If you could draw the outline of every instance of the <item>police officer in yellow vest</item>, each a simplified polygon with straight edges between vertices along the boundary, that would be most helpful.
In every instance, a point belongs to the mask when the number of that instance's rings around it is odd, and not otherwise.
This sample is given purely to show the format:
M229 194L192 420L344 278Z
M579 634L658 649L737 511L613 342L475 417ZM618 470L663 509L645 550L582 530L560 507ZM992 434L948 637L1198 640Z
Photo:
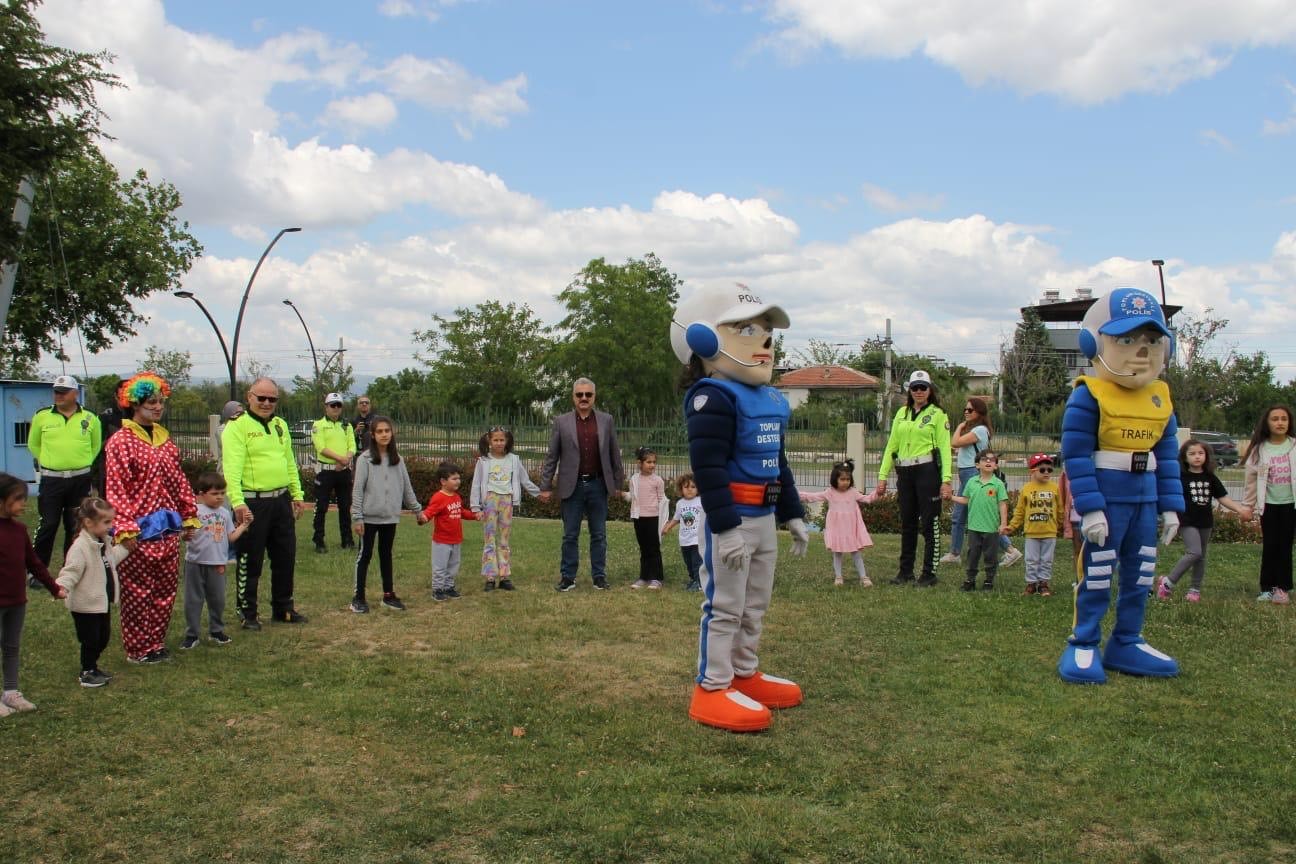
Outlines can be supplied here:
M222 435L222 456L229 501L236 523L246 522L249 514L255 517L240 543L236 581L236 605L246 630L261 630L257 607L257 592L265 554L270 558L272 620L285 623L304 623L307 618L296 610L293 596L296 540L294 522L305 509L298 470L287 423L275 414L279 393L276 383L270 378L258 378L247 391L247 412L227 424Z
M914 580L914 568L918 533L921 528L925 544L920 577L914 584L920 587L930 587L938 582L935 572L940 553L939 516L942 500L952 496L951 479L952 473L949 419L939 405L937 394L929 374L923 370L916 370L909 376L907 403L897 411L879 468L877 495L885 494L890 469L895 465L901 522L901 547L898 573L891 584L904 584Z
M354 548L350 522L352 479L351 465L355 450L356 438L351 424L341 418L343 401L339 393L329 393L325 398L325 416L315 421L312 430L312 439L315 455L313 542L316 553L326 553L325 534L325 521L330 500L336 498L341 548Z
M63 550L65 555L77 532L75 510L91 491L94 463L102 448L102 427L98 417L78 403L79 385L74 376L60 375L53 381L53 405L36 412L31 421L27 444L40 470L38 507L40 517L34 545L38 556L44 564L49 565L59 522L64 526Z

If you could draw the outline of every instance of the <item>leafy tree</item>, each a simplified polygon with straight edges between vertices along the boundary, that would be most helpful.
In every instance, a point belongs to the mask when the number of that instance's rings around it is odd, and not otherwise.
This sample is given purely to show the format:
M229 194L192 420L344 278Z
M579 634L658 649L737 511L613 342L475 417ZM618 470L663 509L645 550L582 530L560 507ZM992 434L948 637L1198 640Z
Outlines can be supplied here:
M146 350L143 368L153 370L166 379L174 390L187 386L190 382L192 369L191 353L187 351L169 350L161 349L155 346L149 346Z
M1176 361L1167 368L1165 376L1170 389L1179 424L1191 428L1215 428L1223 422L1223 412L1219 403L1227 367L1232 361L1232 352L1227 350L1223 359L1213 356L1213 344L1229 323L1227 319L1213 317L1213 308L1207 307L1199 318L1182 313L1175 321Z
M311 412L319 407L319 400L328 393L335 392L344 396L350 393L355 381L354 371L352 365L339 366L338 362L328 362L320 371L320 379L317 387L314 377L294 376L292 380L293 395L302 394L307 396L312 405Z
M584 376L596 381L601 408L623 414L635 412L654 413L678 410L679 398L676 387L681 367L670 346L669 335L673 310L678 300L681 280L664 266L656 256L649 252L641 259L628 259L624 265L609 264L602 258L592 259L557 297L568 313L558 326L563 334L549 368L564 394L576 377Z
M22 255L4 339L5 350L35 355L43 351L65 360L57 334L79 328L87 350L94 354L135 334L135 327L145 320L132 309L135 300L175 288L203 249L175 214L181 205L180 195L170 183L151 184L143 170L123 183L114 169L96 149L59 161L48 181L40 185Z
M436 394L450 405L470 407L488 412L520 413L530 410L533 404L551 399L554 392L544 373L544 362L553 347L550 331L528 305L511 302L506 304L491 300L471 308L456 308L454 317L432 316L438 327L414 332L413 337L425 349L420 357L427 366Z
M437 397L431 374L420 369L405 368L392 375L376 378L369 386L367 391L376 412L398 419L410 419L432 415L448 406Z
M18 261L20 239L17 227L8 216L12 211L20 179L40 180L56 162L82 154L98 134L102 113L96 104L95 85L119 86L118 77L104 70L112 57L105 52L94 54L72 51L47 44L33 12L40 0L10 0L0 12L0 115L4 138L0 151L0 214L0 262Z
M1068 396L1068 377L1065 364L1050 342L1047 329L1034 308L1027 307L1023 314L1023 320L1015 328L1012 347L1004 353L1000 373L1004 386L1005 409L1008 413L1017 415L1023 419L1038 422Z
M798 366L837 365L850 365L850 361L859 355L842 346L821 340L811 339L806 349L797 349L792 352L791 361Z

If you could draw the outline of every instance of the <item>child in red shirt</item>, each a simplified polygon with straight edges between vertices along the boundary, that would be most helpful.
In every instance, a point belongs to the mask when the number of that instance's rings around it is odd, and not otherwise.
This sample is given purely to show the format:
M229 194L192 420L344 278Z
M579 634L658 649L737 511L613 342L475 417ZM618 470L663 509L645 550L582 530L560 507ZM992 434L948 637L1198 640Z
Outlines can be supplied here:
M422 512L423 518L434 523L432 555L432 578L433 600L440 601L460 598L455 582L461 562L461 546L463 539L461 519L477 520L478 516L465 506L459 492L461 481L461 469L453 463L443 462L438 467L436 476L441 488L433 496Z

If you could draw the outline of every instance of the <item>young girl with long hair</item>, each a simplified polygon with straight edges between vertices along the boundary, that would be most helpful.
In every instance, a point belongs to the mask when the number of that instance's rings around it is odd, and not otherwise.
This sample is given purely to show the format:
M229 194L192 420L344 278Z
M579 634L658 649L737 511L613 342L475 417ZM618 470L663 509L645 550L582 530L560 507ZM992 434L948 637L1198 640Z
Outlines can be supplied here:
M1213 499L1248 520L1252 517L1247 509L1230 498L1225 487L1215 474L1214 454L1209 446L1195 439L1188 439L1179 450L1180 474L1186 508L1180 519L1179 535L1183 541L1185 552L1168 576L1161 578L1156 595L1161 599L1170 599L1178 581L1189 568L1193 570L1191 585L1185 599L1189 602L1199 602L1205 570L1206 556L1214 521Z
M828 502L828 510L825 520L824 538L826 547L831 551L835 586L843 585L842 560L844 554L851 555L862 587L872 587L873 583L868 577L861 549L874 545L862 517L859 504L876 501L876 493L865 494L854 488L854 461L849 459L833 465L829 486L822 492L801 492L799 497L802 502Z
M631 504L631 518L634 524L636 538L640 551L640 577L631 585L631 589L659 589L663 586L664 570L661 555L660 538L667 523L667 510L669 505L666 499L664 480L656 474L657 454L651 447L641 446L635 452L640 470L631 476L629 481L630 491L622 494Z
M501 426L495 426L482 436L478 445L479 457L474 469L470 494L470 510L481 518L483 532L482 573L485 591L499 589L509 591L515 590L511 578L511 526L514 508L522 503L523 490L535 497L539 497L540 489L530 478L521 460L514 452L514 438L511 431Z
M71 614L80 648L81 669L78 680L81 687L96 688L106 685L112 678L111 674L99 668L98 662L110 639L111 623L110 607L120 596L120 584L116 566L129 555L136 541L128 540L116 545L109 535L116 513L106 500L87 496L76 511L80 531L70 548L56 582L69 592L65 602Z
M388 608L403 611L406 607L394 592L392 550L396 530L403 508L419 513L421 508L412 486L407 469L398 452L393 422L387 416L373 415L368 422L369 448L357 455L351 507L352 530L360 539L355 566L354 589L350 609L357 614L367 613L366 588L367 570L377 544L383 595L382 604ZM424 525L426 521L420 514L417 522Z
M1245 460L1245 487L1242 505L1259 517L1262 533L1262 557L1260 571L1260 593L1256 600L1281 605L1287 604L1292 586L1292 548L1296 525L1296 471L1293 464L1293 418L1291 409L1284 405L1273 405L1261 415L1250 441Z
M27 502L28 494L26 482L6 473L0 473L0 654L3 670L3 690L0 694L0 719L16 712L34 710L36 706L27 700L19 690L19 653L27 603L27 572L31 573L55 598L66 599L67 591L50 577L47 569L36 553L26 526L20 520Z

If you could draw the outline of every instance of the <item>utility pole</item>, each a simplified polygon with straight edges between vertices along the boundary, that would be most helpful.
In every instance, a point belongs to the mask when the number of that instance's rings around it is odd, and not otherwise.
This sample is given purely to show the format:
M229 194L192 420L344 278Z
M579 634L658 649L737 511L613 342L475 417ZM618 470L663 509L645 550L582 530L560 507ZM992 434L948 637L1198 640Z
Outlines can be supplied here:
M3 261L3 266L0 270L0 340L4 337L7 319L13 295L13 288L18 270L22 236L25 232L30 216L34 194L34 187L29 177L23 177L19 184L12 220L18 225L17 231L19 243L16 247L13 261Z
M890 430L892 413L891 408L893 368L891 319L887 318L885 322L885 337L883 342L885 350L884 383L884 415L878 420L885 432Z

